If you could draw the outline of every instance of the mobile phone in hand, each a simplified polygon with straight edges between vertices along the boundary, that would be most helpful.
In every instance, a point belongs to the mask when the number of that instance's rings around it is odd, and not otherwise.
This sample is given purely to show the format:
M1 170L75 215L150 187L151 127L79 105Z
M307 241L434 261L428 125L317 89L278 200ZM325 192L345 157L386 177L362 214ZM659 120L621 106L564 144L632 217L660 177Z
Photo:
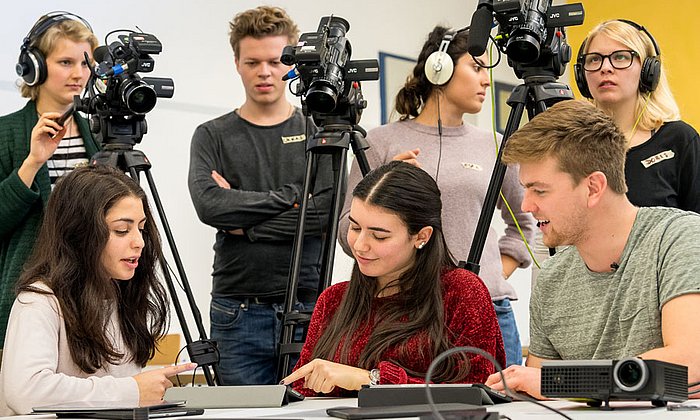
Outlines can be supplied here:
M63 126L67 119L74 113L75 107L71 106L68 110L63 113L56 121L59 125Z

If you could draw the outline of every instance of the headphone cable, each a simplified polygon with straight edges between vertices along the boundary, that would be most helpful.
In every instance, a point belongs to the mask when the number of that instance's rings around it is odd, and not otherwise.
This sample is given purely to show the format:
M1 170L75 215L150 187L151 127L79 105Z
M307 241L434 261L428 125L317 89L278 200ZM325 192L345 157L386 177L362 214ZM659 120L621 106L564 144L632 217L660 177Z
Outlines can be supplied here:
M437 163L436 168L436 173L435 180L437 184L439 176L440 166L441 162L442 146L442 126L440 106L440 97L442 93L442 89L438 88L437 97L437 110L438 116L437 123L439 139L439 150Z
M628 140L628 147L629 147L633 138L636 133L637 128L640 121L645 112L651 96L652 92L649 92L647 95L645 100L644 105L633 126L632 129L630 136Z

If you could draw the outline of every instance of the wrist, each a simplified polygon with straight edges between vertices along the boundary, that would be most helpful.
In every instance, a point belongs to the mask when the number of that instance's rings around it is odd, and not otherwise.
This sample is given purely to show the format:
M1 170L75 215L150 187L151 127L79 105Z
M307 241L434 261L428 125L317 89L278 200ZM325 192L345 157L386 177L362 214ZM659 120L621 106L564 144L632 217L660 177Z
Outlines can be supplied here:
M23 168L27 170L38 171L44 163L45 162L40 162L35 159L32 155L28 155L24 160L21 166Z
M18 176L27 187L31 189L33 182L36 175L44 163L36 163L28 156L23 162L18 171Z

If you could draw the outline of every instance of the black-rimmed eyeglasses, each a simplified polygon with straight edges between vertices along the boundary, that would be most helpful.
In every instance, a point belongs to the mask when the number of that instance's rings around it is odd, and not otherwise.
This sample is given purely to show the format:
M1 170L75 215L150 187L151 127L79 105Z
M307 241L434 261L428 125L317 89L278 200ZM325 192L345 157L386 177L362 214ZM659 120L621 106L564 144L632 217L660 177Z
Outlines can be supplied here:
M607 55L603 55L598 53L589 53L584 55L583 66L584 70L589 71L597 71L601 69L604 61L607 58L610 62L613 68L618 69L624 69L628 68L632 65L634 57L638 55L634 50L618 50Z

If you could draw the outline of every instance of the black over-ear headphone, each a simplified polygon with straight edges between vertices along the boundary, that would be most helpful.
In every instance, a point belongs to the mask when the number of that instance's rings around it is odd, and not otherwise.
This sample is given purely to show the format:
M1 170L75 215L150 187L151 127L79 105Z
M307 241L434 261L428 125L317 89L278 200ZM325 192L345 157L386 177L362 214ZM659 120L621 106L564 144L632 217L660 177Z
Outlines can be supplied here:
M454 70L454 64L452 59L447 52L450 44L459 31L455 31L447 30L443 36L439 45L439 48L428 56L425 63L424 70L426 77L430 83L440 86L445 84L450 80Z
M630 20L622 19L616 19L625 23L646 34L653 46L656 55L646 57L643 62L640 75L639 88L640 92L647 93L654 91L659 83L661 66L660 58L660 50L655 40L645 27ZM585 71L583 67L585 57L584 53L588 37L582 43L577 56L577 61L574 67L574 75L577 86L582 95L587 98L592 99L592 95L588 87L585 76Z
M79 16L72 13L61 11L55 11L49 13L38 20L31 29L24 39L20 49L20 53L16 67L17 75L21 77L28 86L34 86L43 83L47 77L47 66L43 53L34 45L43 34L51 27L63 21L70 20L75 20L81 22L92 32L92 28L87 21Z

